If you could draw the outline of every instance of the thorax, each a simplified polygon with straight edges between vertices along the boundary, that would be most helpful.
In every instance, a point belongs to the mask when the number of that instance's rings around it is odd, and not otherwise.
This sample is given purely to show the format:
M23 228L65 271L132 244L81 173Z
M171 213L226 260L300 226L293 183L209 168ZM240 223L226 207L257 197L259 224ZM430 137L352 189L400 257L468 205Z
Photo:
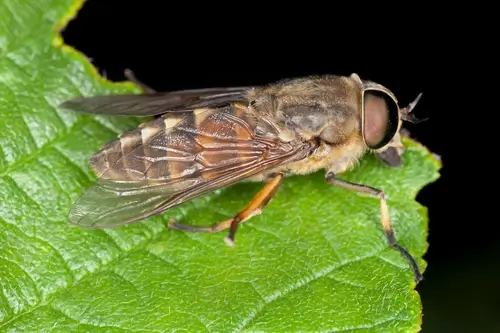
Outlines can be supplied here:
M292 162L278 167L261 174L255 176L249 179L251 181L264 181L277 172L283 172L285 176L298 175L306 175L321 170L330 171L339 174L349 170L355 166L366 151L362 142L359 138L355 137L340 144L335 146L322 142L314 152L308 157L302 160Z

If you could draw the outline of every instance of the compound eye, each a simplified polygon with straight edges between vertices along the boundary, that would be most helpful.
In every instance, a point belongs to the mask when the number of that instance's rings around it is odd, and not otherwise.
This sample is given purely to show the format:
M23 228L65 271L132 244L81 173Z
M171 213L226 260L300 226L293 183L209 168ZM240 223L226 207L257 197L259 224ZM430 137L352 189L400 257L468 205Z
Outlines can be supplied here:
M375 150L380 148L389 143L397 132L399 121L399 109L397 104L391 96L383 92L375 90L369 90L364 92L364 116L363 133L365 142L368 147Z

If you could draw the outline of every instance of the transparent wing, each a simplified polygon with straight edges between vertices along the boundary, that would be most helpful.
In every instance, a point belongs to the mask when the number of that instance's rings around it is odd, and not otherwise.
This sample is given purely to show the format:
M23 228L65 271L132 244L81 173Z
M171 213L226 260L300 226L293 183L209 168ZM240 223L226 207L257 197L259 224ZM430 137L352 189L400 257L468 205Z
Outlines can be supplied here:
M139 219L154 215L156 211L160 211L168 199L172 198L175 193L177 192L170 182L162 182L158 183L145 180L122 181L106 179L99 179L97 183L88 189L75 203L69 214L69 220L71 223L91 228L103 228L112 227L132 222Z
M286 162L303 157L303 151L296 149L270 159L254 159L249 163L236 163L227 165L229 171L213 171L201 172L199 176L192 175L183 177L174 181L160 181L144 180L122 181L111 179L101 179L84 193L75 203L70 213L69 219L71 223L92 228L108 228L126 224L141 220L163 212L169 209L215 189L226 186L258 173Z
M155 215L212 190L226 186L284 163L304 158L312 148L308 143L297 145L281 142L277 137L277 133L265 133L265 137L254 135L258 119L239 104L232 104L225 107L184 112L179 118L161 117L125 134L117 140L109 144L91 158L91 164L99 178L95 185L86 191L75 203L69 217L71 223L93 228L106 228L130 223Z
M60 105L61 108L69 109L75 111L94 114L139 116L149 116L161 114L166 112L187 111L195 108L212 107L233 102L242 101L246 101L246 94L250 87L224 87L222 88L196 89L173 92L159 92L148 94L140 94L97 96L73 99L65 102Z

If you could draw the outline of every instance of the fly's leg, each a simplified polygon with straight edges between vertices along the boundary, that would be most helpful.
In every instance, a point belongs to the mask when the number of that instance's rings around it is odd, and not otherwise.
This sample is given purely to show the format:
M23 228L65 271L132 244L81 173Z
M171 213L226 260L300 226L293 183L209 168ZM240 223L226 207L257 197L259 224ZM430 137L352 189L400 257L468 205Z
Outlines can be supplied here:
M137 85L147 94L155 93L156 91L152 88L142 82L136 78L136 77L132 70L128 69L125 69L124 72L125 77L130 81Z
M408 251L398 244L397 244L390 221L388 206L383 191L369 186L349 182L336 178L335 173L329 172L326 175L326 180L331 184L338 187L357 192L371 195L380 199L381 219L382 225L384 229L389 245L399 252L408 260L409 264L413 271L415 279L417 283L423 279L423 277L414 258L408 253Z
M261 214L266 205L272 200L282 182L284 176L282 173L278 173L270 179L245 208L232 218L221 222L212 227L204 226L195 226L180 224L174 221L169 222L169 228L195 232L218 232L229 228L229 234L225 239L226 243L230 246L234 245L235 234L239 224L248 220L252 217Z
M396 148L394 147L389 147L388 149L380 153L375 154L376 158L385 164L391 167L396 167L401 165L401 157Z

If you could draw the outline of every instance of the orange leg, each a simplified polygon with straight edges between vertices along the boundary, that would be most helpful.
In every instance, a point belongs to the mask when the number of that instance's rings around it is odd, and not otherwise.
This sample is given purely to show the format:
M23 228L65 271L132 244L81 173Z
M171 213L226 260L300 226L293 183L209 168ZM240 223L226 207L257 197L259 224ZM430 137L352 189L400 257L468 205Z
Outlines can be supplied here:
M232 218L221 222L212 227L204 226L195 226L180 224L174 221L169 222L169 228L195 232L217 232L230 228L229 233L225 240L228 245L232 246L234 243L234 238L239 224L248 220L252 217L261 214L266 205L270 202L276 193L283 179L284 175L280 173L271 178L265 185L242 211Z
M424 278L423 277L414 258L410 255L406 249L397 244L390 221L388 206L383 191L369 186L352 183L336 178L333 173L330 172L326 174L326 180L331 184L348 190L371 195L380 199L381 220L389 245L402 254L408 261L410 266L414 272L415 280L417 283Z

